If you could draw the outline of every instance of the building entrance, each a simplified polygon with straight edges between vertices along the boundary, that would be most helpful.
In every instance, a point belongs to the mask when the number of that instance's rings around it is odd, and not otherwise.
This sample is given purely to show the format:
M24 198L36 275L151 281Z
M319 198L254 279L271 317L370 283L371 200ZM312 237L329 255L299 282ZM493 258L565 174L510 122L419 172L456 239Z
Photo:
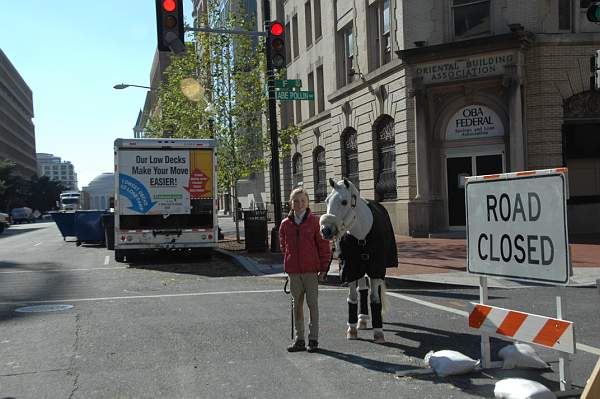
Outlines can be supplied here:
M447 179L448 209L448 221L450 227L454 227L465 226L466 222L465 205L465 178L469 176L503 173L504 169L504 165L503 154L498 154L472 155L466 156L448 157L446 161Z

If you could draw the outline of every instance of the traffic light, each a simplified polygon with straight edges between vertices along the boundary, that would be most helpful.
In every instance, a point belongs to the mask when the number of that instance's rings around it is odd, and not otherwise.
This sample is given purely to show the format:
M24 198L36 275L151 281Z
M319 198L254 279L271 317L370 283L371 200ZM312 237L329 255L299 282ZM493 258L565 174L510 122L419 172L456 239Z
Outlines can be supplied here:
M594 2L588 7L587 12L587 18L590 22L599 23L600 23L600 3L596 2Z
M156 6L158 51L172 51L176 53L185 52L184 37L183 0L155 0Z
M278 21L273 21L268 24L267 49L267 54L270 59L271 65L273 69L280 69L285 68L286 64L285 34L285 29L283 24Z
M600 89L600 50L596 50L594 56L590 57L590 70L591 74L590 79L590 90L594 91Z

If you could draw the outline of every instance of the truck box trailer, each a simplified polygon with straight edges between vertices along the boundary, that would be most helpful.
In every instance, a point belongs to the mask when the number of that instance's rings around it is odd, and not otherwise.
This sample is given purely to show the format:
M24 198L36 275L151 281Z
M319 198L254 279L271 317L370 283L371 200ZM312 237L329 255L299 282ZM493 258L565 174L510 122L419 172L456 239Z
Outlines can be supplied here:
M143 250L176 250L209 254L218 243L216 161L216 141L212 139L117 139L114 144L115 164L115 209L114 231L115 258L119 263Z

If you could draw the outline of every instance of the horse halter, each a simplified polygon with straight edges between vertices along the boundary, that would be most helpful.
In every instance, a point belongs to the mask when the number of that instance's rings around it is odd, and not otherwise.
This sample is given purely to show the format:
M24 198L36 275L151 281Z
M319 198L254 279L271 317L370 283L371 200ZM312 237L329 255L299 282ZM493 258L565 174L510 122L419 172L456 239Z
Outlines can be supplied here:
M348 209L345 215L341 220L341 224L339 229L337 233L341 239L341 236L351 229L356 221L356 213L353 211L356 207L357 197L355 194L351 194L350 209Z

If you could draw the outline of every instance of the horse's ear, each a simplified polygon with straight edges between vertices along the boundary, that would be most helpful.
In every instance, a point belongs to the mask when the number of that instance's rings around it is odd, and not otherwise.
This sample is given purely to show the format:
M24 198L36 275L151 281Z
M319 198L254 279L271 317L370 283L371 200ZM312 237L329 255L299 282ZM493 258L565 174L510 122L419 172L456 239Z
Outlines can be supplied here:
M335 188L335 181L331 178L329 178L329 183L332 188Z
M347 189L351 188L350 187L350 182L345 178L343 178L344 183Z

